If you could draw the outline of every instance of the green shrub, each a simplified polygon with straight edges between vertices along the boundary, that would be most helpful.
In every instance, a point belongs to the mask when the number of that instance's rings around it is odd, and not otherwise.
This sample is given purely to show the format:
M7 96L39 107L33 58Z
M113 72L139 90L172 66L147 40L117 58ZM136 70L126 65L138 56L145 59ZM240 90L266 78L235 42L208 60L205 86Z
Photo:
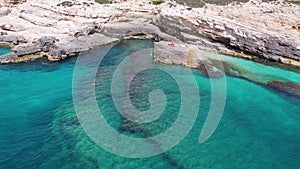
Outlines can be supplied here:
M100 4L108 4L109 2L109 0L96 0L94 1Z
M177 3L182 4L186 4L187 6L194 7L203 7L205 4L203 0L175 0Z
M70 1L64 1L61 3L56 5L59 6L68 7L72 7L73 5L74 4Z
M165 2L163 1L165 0L152 0L152 2L154 5L158 5Z
M81 4L88 7L92 5L94 4L92 3L91 3L84 2Z
M186 4L187 6L194 7L203 7L206 3L209 4L225 5L233 2L240 3L240 2L242 3L250 1L248 0L175 0L177 3L182 4ZM266 0L269 1L271 0Z
M287 2L296 4L300 4L300 0L286 0Z

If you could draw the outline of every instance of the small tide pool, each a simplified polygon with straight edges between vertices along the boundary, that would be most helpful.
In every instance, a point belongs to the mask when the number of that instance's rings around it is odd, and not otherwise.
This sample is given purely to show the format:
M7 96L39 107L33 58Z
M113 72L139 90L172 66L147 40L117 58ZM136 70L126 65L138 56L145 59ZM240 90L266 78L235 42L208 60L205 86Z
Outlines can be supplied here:
M2 55L7 54L11 52L12 51L8 48L0 48L0 58L1 56Z

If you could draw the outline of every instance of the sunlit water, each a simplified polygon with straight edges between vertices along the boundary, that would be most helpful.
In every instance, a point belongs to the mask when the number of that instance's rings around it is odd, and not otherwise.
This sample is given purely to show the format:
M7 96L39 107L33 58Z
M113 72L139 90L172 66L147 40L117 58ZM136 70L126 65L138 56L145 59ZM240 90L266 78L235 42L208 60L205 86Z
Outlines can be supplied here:
M8 169L15 168L142 168L229 168L264 168L296 169L300 168L300 102L298 98L288 97L243 79L232 77L226 77L227 83L227 98L225 110L221 121L217 129L210 139L202 144L198 143L199 135L209 110L211 93L210 80L194 69L193 76L183 74L182 78L189 82L192 78L196 79L199 88L201 104L197 120L191 131L183 141L166 153L153 157L141 159L130 159L112 154L97 146L85 133L77 119L72 99L72 78L76 57L57 63L51 63L44 61L14 65L0 65L0 168ZM151 70L140 73L134 80L132 90L130 91L133 105L140 110L145 110L149 109L148 95L151 90L158 88L164 91L168 100L167 106L160 119L148 124L135 124L126 122L118 113L112 101L110 90L111 77L119 63L133 50L149 48L153 45L150 41L128 41L116 46L104 59L97 73L96 88L96 96L99 108L103 111L103 115L110 125L121 133L134 137L149 137L160 133L170 127L176 118L180 107L180 94L178 86L171 76L162 71L156 70ZM253 70L257 78L268 79L282 80L299 82L300 74L240 59L227 57L226 61L235 64L243 64L243 69ZM102 51L98 47L87 54L96 54ZM167 65L173 69L188 69L183 67ZM128 127L124 127L125 122Z
M1 56L2 55L3 55L11 52L12 51L8 48L1 48L0 51L0 58Z

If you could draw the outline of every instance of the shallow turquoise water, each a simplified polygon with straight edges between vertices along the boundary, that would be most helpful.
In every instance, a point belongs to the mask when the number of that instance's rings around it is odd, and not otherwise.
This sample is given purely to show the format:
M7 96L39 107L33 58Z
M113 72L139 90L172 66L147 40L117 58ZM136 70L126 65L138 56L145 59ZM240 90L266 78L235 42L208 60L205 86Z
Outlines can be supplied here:
M0 51L0 56L11 52L11 50L7 48L1 48Z
M130 159L111 154L96 145L85 133L77 120L72 99L72 78L76 58L72 58L60 63L49 63L45 61L15 65L0 65L0 168L123 168L265 168L296 169L300 168L300 99L286 96L243 79L232 77L227 77L227 98L225 110L218 128L209 140L202 144L198 143L199 135L209 109L211 96L210 81L196 70L193 71L194 76L182 74L182 78L187 82L196 77L201 99L200 110L195 125L185 139L172 149L161 155L142 159ZM155 135L167 129L176 119L180 105L180 94L177 83L167 74L158 70L151 70L140 73L135 79L131 90L132 102L137 109L142 110L149 108L148 95L150 90L160 88L166 93L168 101L167 107L160 118L152 123L146 124L127 123L130 127L124 128L123 124L126 123L117 112L113 105L110 93L110 78L115 69L125 56L131 51L151 47L151 41L128 41L115 47L104 59L102 64L97 73L96 88L96 94L97 102L105 118L112 127L126 135L134 137L146 137ZM300 77L298 73L270 67L249 61L228 57L226 61L231 63L242 64L244 69L255 70L255 77L263 81L271 79L299 82ZM100 47L86 54L96 54L102 51ZM168 66L175 70L188 69L178 66Z

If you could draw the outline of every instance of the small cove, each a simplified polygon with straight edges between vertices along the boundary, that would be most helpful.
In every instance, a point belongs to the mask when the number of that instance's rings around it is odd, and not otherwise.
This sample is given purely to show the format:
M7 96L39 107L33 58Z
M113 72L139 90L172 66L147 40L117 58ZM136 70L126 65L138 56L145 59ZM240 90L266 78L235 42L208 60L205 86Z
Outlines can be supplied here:
M150 168L272 168L283 169L287 168L296 169L300 167L300 109L300 98L282 98L280 93L265 88L260 85L244 79L230 76L226 76L227 84L227 98L225 110L221 121L216 131L208 141L202 144L198 144L198 137L210 106L211 93L210 80L196 70L193 70L194 77L182 74L181 78L188 82L195 78L199 89L201 102L197 120L191 131L185 139L172 149L164 154L144 159L130 159L114 155L106 151L94 144L81 127L77 119L72 100L72 78L76 57L57 63L51 63L41 60L35 62L7 65L0 65L0 91L1 95L0 108L0 168ZM167 94L168 103L164 112L159 120L151 124L138 125L133 124L128 128L120 128L125 121L117 112L112 101L110 90L111 76L120 62L133 50L140 50L152 47L152 41L128 40L114 47L105 58L97 73L96 88L96 97L99 108L105 112L104 116L112 127L124 134L135 137L145 137L157 134L167 129L176 119L180 105L180 92L175 81L162 71L152 70L139 73L134 81L134 87L131 91L133 104L141 110L149 108L148 91L158 87ZM264 82L272 80L299 82L300 74L242 59L224 56L222 61L236 66L247 77ZM168 65L159 65L163 67L167 66L175 70L188 69L180 66ZM101 46L84 54L96 54L101 51Z

